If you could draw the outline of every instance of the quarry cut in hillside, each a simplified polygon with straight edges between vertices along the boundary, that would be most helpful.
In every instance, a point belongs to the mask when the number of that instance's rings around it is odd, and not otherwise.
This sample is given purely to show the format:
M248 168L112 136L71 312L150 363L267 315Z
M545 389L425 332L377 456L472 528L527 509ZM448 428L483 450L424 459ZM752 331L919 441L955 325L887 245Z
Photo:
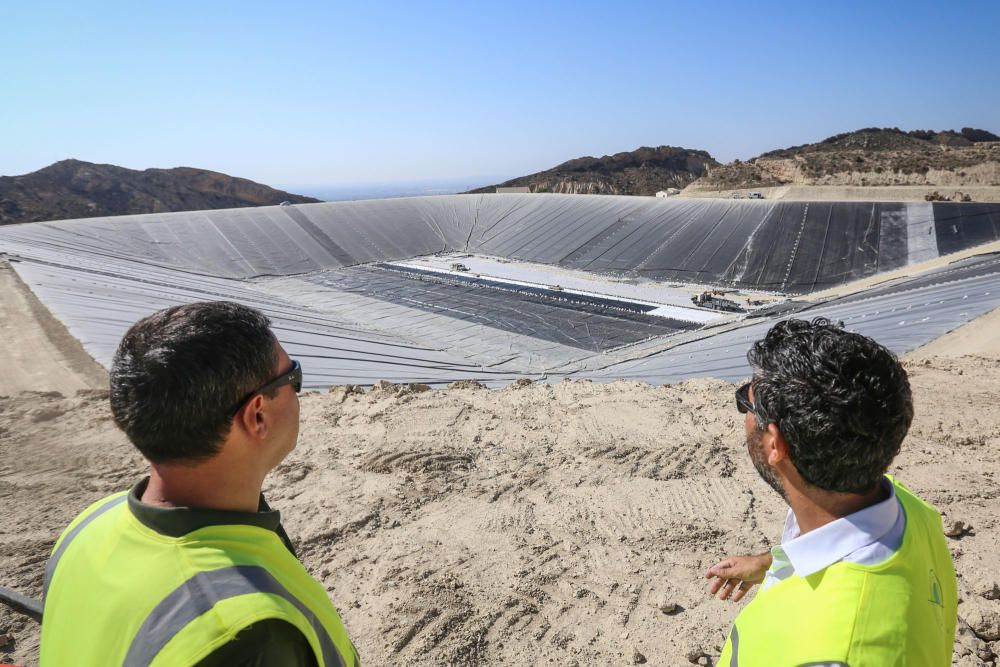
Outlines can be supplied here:
M904 131L896 129L870 128L831 137L820 142L768 152L744 162L739 160L710 168L707 173L689 186L684 194L710 193L791 185L798 186L841 186L862 187L895 186L934 186L950 195L955 191L983 186L1000 186L1000 137L986 131L966 128L960 132Z

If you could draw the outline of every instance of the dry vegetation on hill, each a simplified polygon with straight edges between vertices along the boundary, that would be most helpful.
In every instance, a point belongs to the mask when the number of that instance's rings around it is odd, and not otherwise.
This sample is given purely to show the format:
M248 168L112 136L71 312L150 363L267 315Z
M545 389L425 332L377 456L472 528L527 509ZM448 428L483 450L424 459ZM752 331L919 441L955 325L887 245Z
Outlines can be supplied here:
M491 193L498 187L529 187L531 192L546 193L638 195L654 195L657 191L669 188L681 189L706 173L707 169L720 164L705 151L668 146L660 146L655 148L645 147L600 158L584 157L573 159L548 170L510 180L495 186L476 189L472 193Z
M818 143L767 152L746 162L738 161L711 168L708 173L689 187L690 192L793 185L826 186L880 186L921 185L947 187L982 186L1000 186L1000 138L986 131L966 128L961 132L903 131L896 129L870 128L831 137Z

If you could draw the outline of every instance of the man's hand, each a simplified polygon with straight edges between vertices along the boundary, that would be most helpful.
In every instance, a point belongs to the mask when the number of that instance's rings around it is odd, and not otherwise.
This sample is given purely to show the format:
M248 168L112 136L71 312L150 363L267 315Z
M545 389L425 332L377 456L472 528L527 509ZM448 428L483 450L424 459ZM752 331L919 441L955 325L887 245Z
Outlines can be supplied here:
M734 602L740 601L753 586L762 582L768 569L773 561L770 552L758 555L729 557L712 566L705 574L706 578L712 580L709 590L712 595L717 595L720 600L730 599Z

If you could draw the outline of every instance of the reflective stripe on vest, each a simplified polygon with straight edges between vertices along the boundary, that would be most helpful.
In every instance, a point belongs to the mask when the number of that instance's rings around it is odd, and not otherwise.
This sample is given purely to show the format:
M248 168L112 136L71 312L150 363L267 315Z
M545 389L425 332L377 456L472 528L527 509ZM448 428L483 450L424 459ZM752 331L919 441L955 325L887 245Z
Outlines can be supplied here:
M280 619L296 627L308 642L318 662L329 667L357 667L361 663L326 592L272 531L250 525L230 524L200 528L194 540L166 538L142 525L127 508L128 495L124 493L94 503L64 532L46 565L46 592L40 659L42 665L80 664L95 667L111 664L131 666L186 663L199 659L206 648L264 618ZM165 568L162 576L146 582L142 564L163 555L178 566ZM101 603L104 593L128 596L123 605Z
M43 590L43 600L47 595L56 567L69 545L88 524L115 506L127 500L127 493L111 498L88 515L63 538L58 547L50 557L45 566Z
M309 622L317 636L325 664L330 667L344 667L345 663L322 623L299 599L294 596L264 568L257 566L235 566L212 571L201 572L186 581L158 604L145 620L133 640L123 663L123 667L147 666L171 639L196 618L212 609L220 601L237 596L258 593L274 594L283 598L296 607Z

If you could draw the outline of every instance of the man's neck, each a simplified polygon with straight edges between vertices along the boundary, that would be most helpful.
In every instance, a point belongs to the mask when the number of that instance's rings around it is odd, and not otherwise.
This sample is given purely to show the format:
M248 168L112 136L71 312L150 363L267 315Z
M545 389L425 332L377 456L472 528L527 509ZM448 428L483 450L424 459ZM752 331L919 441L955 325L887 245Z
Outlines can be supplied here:
M262 482L247 474L237 474L231 470L219 470L220 466L208 462L199 465L151 464L150 477L141 501L148 504L166 507L188 507L206 509L251 512L258 510Z
M828 492L811 487L807 488L785 487L789 504L796 518L801 534L805 534L822 526L871 506L888 498L889 493L881 482L872 491L862 494Z

